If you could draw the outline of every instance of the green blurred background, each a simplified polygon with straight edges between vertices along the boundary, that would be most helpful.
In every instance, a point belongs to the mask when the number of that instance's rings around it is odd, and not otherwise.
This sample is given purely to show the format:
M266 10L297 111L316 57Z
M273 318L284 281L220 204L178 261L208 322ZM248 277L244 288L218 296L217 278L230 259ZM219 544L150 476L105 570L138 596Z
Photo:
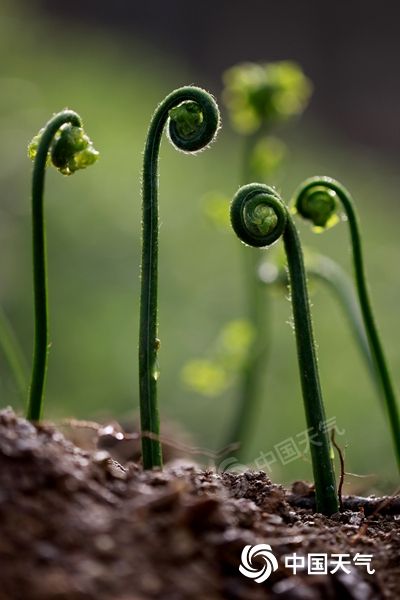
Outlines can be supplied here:
M118 418L133 420L138 407L137 355L140 243L140 175L143 146L150 117L157 103L176 86L193 83L206 87L218 97L221 88L215 73L197 68L183 56L140 35L120 35L117 28L81 20L65 22L34 3L2 2L0 24L1 67L0 78L0 187L0 242L1 254L0 303L14 329L30 365L33 330L30 218L30 163L26 155L27 144L53 112L69 107L79 112L101 158L95 166L68 179L49 169L46 182L46 208L52 348L50 353L45 417ZM160 181L160 360L159 401L163 418L181 423L201 446L217 450L224 442L238 398L234 387L218 398L204 398L183 386L181 367L192 358L206 355L224 324L243 315L243 298L240 247L233 234L212 229L204 216L202 196L215 188L232 196L238 186L241 142L223 113L224 125L215 146L195 157L178 154L165 140L161 152ZM400 281L398 272L400 211L398 200L400 177L390 145L377 151L372 140L351 137L313 112L313 100L304 119L279 133L291 149L284 173L276 182L287 199L303 178L320 173L338 178L353 192L361 216L367 265L373 301L389 361L397 386L400 361L398 349ZM337 304L322 286L314 287L313 311L327 412L346 433L338 441L346 447L346 470L372 477L354 482L358 488L393 489L397 478L389 433L374 391ZM273 348L265 379L265 396L248 453L251 461L278 443L305 430L293 335L289 324L291 308L286 298L275 295L273 305ZM303 242L333 257L350 271L348 229L343 225L317 237L301 224ZM0 405L24 409L4 357L0 355ZM302 459L273 468L273 479L284 482L311 475L310 463ZM243 54L242 59L301 59L289 45L280 57ZM346 88L340 89L341 103L346 102ZM237 60L237 55L225 63L227 68Z

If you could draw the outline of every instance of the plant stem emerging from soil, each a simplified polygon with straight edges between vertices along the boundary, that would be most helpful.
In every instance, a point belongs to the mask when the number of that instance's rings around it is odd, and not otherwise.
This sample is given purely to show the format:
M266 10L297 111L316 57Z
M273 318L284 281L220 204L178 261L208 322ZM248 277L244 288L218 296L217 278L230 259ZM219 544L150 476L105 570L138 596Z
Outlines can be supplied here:
M360 228L354 202L349 192L338 182L328 177L314 177L305 181L296 192L294 202L295 209L303 218L311 220L314 225L322 230L338 220L336 215L339 203L343 206L349 225L352 248L355 279L362 314L371 352L381 384L384 395L398 467L400 471L400 417L394 388L389 371L372 309L366 278L362 248Z
M43 203L45 174L46 166L51 162L62 174L69 175L80 169L85 168L97 160L98 154L94 149L89 138L83 132L81 119L78 114L70 110L65 110L52 117L31 143L28 150L29 155L34 161L32 183L32 219L34 301L35 329L33 364L27 414L28 419L35 421L40 419L42 410L47 363L48 343L48 311L47 288L46 243Z
M231 204L231 220L234 231L245 244L257 247L268 247L282 236L287 257L289 271L293 313L300 375L307 423L310 433L310 446L316 493L317 510L327 515L337 512L339 507L329 438L325 426L326 420L319 378L303 255L299 237L291 215L280 197L274 189L262 184L249 184L239 189Z
M219 113L217 105L211 95L200 88L189 86L177 89L167 96L155 111L149 129L144 154L142 198L142 253L141 276L140 317L139 346L139 383L143 465L146 470L162 466L161 444L157 437L146 437L146 432L159 435L159 418L157 402L157 381L158 377L157 354L159 343L157 336L157 297L158 275L158 160L162 134L167 121L170 141L175 148L187 153L195 153L207 147L215 138L219 125Z

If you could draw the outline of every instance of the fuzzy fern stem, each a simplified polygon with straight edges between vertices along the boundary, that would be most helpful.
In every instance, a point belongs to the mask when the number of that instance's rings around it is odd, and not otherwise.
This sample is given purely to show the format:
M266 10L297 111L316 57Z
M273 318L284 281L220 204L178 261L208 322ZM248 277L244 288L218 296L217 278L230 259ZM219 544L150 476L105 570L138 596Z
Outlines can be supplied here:
M157 108L152 118L147 137L144 154L142 194L142 249L139 343L139 385L143 467L149 469L162 466L161 444L157 438L159 434L159 417L157 399L157 390L158 368L157 355L159 344L157 333L158 250L158 231L159 227L158 208L158 160L162 135L167 122L170 141L176 149L189 153L196 153L209 145L214 139L219 127L219 113L218 108L212 96L200 88L189 86L178 89L169 94Z
M316 493L317 510L328 515L337 512L339 508L329 438L325 426L326 420L318 370L303 254L299 237L291 215L280 197L274 189L262 184L249 184L239 189L231 204L231 220L234 231L245 244L255 247L268 247L282 237L286 253L288 263L293 314L297 347L298 362L307 424L310 437L310 446Z
M345 187L335 180L328 177L314 177L305 181L297 190L294 199L294 206L296 210L302 217L311 221L316 228L325 229L339 220L337 215L340 203L343 208L349 225L355 278L359 301L372 357L374 361L384 395L398 467L400 471L400 418L398 405L395 392L374 316L367 283L362 246L362 241L359 222L353 199Z
M85 168L97 160L98 154L94 149L89 138L83 132L81 119L78 114L70 110L65 110L53 116L39 133L32 141L28 149L28 154L34 161L32 183L32 225L33 259L34 307L35 325L33 363L27 413L27 418L36 422L41 418L47 365L48 343L48 305L45 226L43 204L46 165L52 163L62 174L69 175L80 169Z
M372 359L368 341L357 297L352 280L340 265L328 257L320 254L306 252L306 270L308 278L312 281L318 281L324 284L329 291L333 294L341 308L346 319L361 356L369 372L372 382L376 386L380 399L382 392L375 365ZM278 269L274 264L267 261L261 265L259 272L260 279L266 286L277 285L286 289L288 282L288 277L286 269L282 267Z
M319 280L329 288L336 297L340 305L347 320L348 325L370 375L372 381L381 397L381 389L375 364L372 358L362 316L357 299L352 280L343 268L329 257L317 254L308 264L306 260L306 268L308 276L312 279Z

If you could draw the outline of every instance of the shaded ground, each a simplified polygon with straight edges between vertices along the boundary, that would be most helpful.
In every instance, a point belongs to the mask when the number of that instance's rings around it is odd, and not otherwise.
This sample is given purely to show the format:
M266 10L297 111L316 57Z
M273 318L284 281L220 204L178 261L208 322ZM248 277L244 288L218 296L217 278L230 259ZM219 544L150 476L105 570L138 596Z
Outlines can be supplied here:
M352 600L393 599L400 598L400 519L389 503L379 512L366 517L367 511L347 511L330 519L293 505L300 500L272 483L263 472L227 473L220 474L183 463L170 465L162 472L143 472L135 462L122 467L103 450L88 452L77 447L51 425L35 427L8 410L0 412L0 600L135 600L150 599L175 600L260 599L327 600L336 598ZM308 552L326 553L373 554L372 566L376 574L368 575L366 567L350 565L351 572L348 576L340 569L333 575L309 575L300 569L296 576L285 566L284 555L304 556ZM238 572L244 545L270 544L280 567L263 583L257 583ZM306 494L305 502L313 500L305 484L297 484L295 492ZM261 571L266 566L262 559L253 559L252 566Z

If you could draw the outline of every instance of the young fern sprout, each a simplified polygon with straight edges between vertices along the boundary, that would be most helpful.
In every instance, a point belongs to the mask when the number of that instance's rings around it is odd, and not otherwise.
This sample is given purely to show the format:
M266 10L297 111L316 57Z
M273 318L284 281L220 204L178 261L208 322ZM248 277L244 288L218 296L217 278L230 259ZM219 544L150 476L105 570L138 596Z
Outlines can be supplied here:
M41 418L47 364L48 342L48 311L47 288L46 247L43 201L46 166L52 164L64 175L69 175L94 163L98 157L98 153L94 148L91 141L82 129L82 121L78 114L70 110L65 110L52 117L38 135L34 137L28 149L28 155L34 161L32 183L32 224L33 246L33 272L35 328L33 363L27 413L27 418L36 422Z
M169 94L157 108L152 118L147 137L144 153L142 196L142 248L139 347L139 385L143 468L148 469L162 466L161 444L157 438L159 434L159 419L157 401L157 381L158 377L157 352L160 344L157 335L158 242L159 221L158 216L158 158L163 130L168 122L168 135L173 147L187 153L195 153L205 148L215 139L220 123L218 107L212 96L206 91L196 87L188 86L177 89Z
M298 360L307 425L310 432L310 446L316 493L317 510L328 515L337 512L339 507L329 438L324 426L325 415L318 370L303 255L300 240L295 225L287 207L274 189L263 184L249 184L239 189L231 203L231 221L233 229L241 241L250 246L261 248L270 246L282 236L288 264Z
M297 213L305 219L311 221L314 227L319 230L326 229L339 221L338 215L340 204L344 210L349 225L356 285L361 310L372 356L383 392L390 425L397 462L400 470L400 417L395 392L384 353L377 326L374 317L366 279L361 237L360 226L353 199L345 187L335 180L328 177L314 177L305 181L297 190L294 197L294 207Z
M361 314L351 279L340 265L328 257L318 254L305 252L305 263L307 276L311 281L316 280L323 282L336 298L342 309L347 320L360 353L364 361L373 382L380 392L380 384L378 380L375 365L372 360L370 351ZM276 262L264 261L260 266L258 273L259 280L265 287L276 286L287 291L289 280L288 274L284 264L276 264ZM245 404L235 417L233 428L234 435L231 439L245 440L251 436L252 429L251 425L255 419L256 413L253 401Z

